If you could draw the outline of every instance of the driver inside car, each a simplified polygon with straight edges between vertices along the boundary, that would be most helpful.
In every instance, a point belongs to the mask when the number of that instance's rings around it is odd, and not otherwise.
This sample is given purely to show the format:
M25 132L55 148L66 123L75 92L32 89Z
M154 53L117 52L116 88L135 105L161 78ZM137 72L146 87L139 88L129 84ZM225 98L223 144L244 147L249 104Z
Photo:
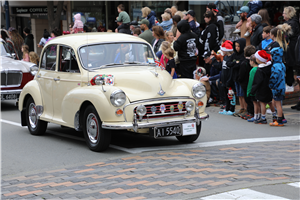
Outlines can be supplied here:
M122 63L132 61L134 61L134 57L132 53L132 45L128 44L121 44L120 48L117 49L116 54L114 61L114 63Z

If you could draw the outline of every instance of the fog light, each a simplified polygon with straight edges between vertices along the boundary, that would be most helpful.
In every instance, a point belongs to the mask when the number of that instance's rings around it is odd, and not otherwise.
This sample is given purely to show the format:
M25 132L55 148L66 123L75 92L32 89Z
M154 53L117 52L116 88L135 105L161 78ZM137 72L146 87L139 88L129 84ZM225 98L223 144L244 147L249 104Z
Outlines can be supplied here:
M123 110L119 109L117 109L115 113L116 113L117 116L121 116L123 114Z
M198 101L197 104L197 106L201 108L204 104L202 101Z
M141 120L143 116L147 113L147 110L145 106L144 105L140 105L136 108L136 112L139 116L139 120Z
M187 101L185 105L187 111L190 112L194 109L194 103L191 101Z

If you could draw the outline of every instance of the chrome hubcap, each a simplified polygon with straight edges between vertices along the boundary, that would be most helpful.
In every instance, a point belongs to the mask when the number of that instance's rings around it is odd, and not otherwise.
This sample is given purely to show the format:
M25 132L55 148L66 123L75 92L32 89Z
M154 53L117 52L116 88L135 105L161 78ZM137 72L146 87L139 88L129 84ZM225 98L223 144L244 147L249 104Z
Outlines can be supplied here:
M32 128L36 128L37 123L38 119L35 105L36 104L32 103L29 105L29 110L28 112L30 125Z
M98 124L97 117L92 113L90 113L87 118L86 124L87 132L89 139L92 143L96 143L98 138Z

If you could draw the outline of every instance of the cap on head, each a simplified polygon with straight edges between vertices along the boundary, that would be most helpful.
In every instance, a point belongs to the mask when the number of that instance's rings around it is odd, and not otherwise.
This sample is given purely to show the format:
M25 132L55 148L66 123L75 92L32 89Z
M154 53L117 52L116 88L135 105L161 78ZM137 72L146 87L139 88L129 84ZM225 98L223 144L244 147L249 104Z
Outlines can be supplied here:
M192 16L193 17L195 17L195 12L192 10L190 10L186 13Z
M238 12L237 10L237 14L245 13L249 13L249 7L247 6L242 6Z
M211 56L211 52L209 51L205 51L207 52L204 52L203 56L205 59L210 57Z
M148 28L149 26L149 21L147 19L143 19L138 23L139 25L143 24L147 25Z

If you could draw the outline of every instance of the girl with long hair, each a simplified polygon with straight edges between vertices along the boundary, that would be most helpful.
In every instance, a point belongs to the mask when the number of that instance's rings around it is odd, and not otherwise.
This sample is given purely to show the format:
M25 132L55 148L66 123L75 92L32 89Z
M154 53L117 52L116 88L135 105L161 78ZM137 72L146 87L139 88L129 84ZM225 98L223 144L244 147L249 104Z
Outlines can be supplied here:
M23 43L21 51L23 52L23 61L25 61L30 62L29 53L29 46L24 44Z

